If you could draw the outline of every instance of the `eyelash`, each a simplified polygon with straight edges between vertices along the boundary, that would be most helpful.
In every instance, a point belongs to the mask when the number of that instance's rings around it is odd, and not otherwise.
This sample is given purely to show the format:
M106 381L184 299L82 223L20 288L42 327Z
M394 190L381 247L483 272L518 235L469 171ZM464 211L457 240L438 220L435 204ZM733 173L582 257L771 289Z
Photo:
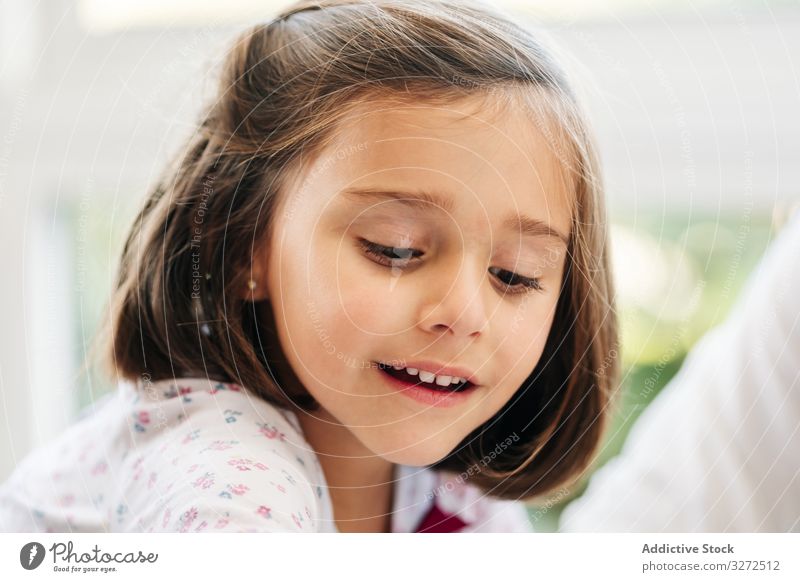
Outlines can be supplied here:
M404 268L405 266L393 265L392 261L400 260L408 262L425 254L417 249L386 246L363 239L359 239L359 243L365 253L372 257L381 265L388 267ZM544 291L538 278L528 278L497 267L492 267L488 270L499 279L512 294L521 294L533 291ZM404 256L387 257L385 251L392 251L396 256L400 251ZM503 280L502 273L507 274L506 278L517 283L511 284Z

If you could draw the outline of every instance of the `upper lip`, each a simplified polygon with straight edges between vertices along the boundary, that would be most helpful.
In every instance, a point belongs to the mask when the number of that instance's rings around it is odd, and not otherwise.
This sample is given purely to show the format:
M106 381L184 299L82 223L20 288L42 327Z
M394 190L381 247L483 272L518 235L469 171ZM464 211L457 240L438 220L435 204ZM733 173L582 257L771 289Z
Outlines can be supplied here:
M422 370L441 376L447 376L463 378L476 386L480 386L481 383L473 372L466 368L461 366L447 366L443 364L432 361L397 359L399 360L379 361L383 364L392 366L395 365Z

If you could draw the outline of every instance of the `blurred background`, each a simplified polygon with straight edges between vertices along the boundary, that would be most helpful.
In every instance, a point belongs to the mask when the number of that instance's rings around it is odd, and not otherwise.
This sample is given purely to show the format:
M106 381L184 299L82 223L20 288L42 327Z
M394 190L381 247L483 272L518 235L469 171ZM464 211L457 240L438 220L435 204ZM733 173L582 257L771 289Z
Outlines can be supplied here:
M605 170L622 329L624 381L612 428L597 465L617 454L632 423L671 378L698 337L725 317L753 266L800 198L800 67L800 0L661 1L657 0L506 0L495 3L537 29L567 66L583 96L598 137ZM214 88L214 71L229 40L246 25L272 17L287 2L263 0L81 0L0 0L0 482L32 448L56 436L88 405L111 388L106 377L81 365L106 303L122 241L139 203L183 138L193 131L198 109ZM563 503L580 492L580 487L530 506L535 528L552 531Z

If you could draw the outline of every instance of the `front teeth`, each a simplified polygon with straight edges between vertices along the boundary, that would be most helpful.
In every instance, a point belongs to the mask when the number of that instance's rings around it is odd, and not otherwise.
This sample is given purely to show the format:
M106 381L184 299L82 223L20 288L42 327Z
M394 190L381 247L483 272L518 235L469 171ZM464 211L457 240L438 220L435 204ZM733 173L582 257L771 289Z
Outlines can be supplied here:
M411 375L419 375L421 382L434 383L441 386L447 386L451 384L458 384L466 382L465 378L442 375L436 375L432 373L414 368L405 368L406 372ZM403 370L403 366L391 366L396 370Z
M419 373L420 380L427 383L431 383L435 381L436 377L436 375L432 373L422 370L420 370Z

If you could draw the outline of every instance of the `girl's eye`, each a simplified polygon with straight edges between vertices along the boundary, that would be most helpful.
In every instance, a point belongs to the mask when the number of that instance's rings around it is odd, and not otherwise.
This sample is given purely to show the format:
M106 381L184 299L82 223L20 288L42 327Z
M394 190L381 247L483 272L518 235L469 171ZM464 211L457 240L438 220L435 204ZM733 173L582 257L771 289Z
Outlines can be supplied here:
M489 272L496 276L506 287L509 292L514 293L525 293L531 291L543 291L539 278L531 278L519 275L512 272L495 267L490 267Z
M363 250L377 262L386 266L402 268L414 259L421 257L424 253L419 250L411 248L387 246L372 242L365 239L359 239L358 241ZM530 278L496 267L490 267L489 272L501 281L505 286L505 290L511 294L524 293L535 290L539 291L543 290L539 278Z
M360 239L359 242L365 252L377 260L381 264L389 266L400 266L406 264L415 258L421 257L424 253L418 249L409 248L386 246L371 242L365 239Z

